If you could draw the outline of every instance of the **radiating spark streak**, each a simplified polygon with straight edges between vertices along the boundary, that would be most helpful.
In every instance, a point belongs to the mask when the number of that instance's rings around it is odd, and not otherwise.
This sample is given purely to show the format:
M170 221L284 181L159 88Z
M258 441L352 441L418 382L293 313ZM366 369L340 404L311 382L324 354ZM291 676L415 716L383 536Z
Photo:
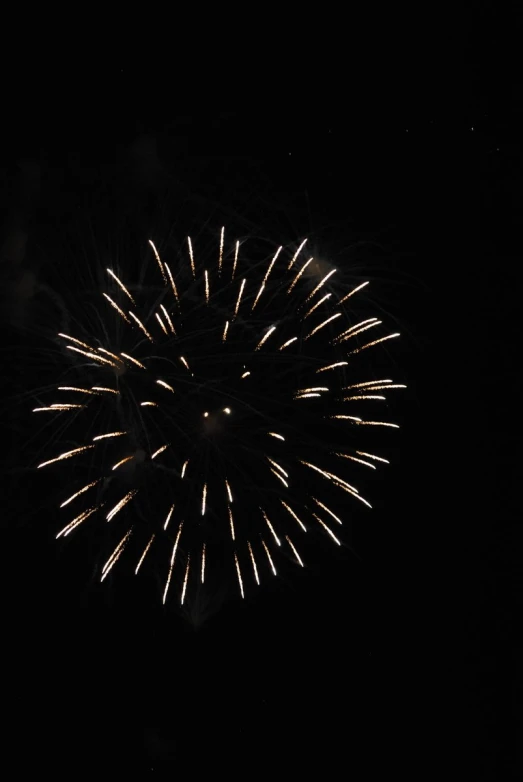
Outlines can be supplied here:
M137 490L133 489L126 494L113 508L108 514L106 518L107 522L111 521L118 512L137 494Z
M135 575L137 575L142 564L152 544L155 537L155 533L153 533L143 552L135 570Z
M265 288L265 284L263 283L262 283L255 299L250 312L254 311L259 299L261 296Z
M166 600L171 578L173 568L173 564L170 564L167 578L162 600L162 603L165 605Z
M229 523L230 527L231 535L233 541L235 541L235 532L234 521L231 507L229 505L228 507Z
M183 520L179 526L177 535L174 544L170 564L168 575L164 591L162 601L165 605L170 582L175 561L177 549L179 541L183 526Z
M153 338L147 330L143 323L141 321L135 314L130 311L129 311L128 315L129 314L137 324L139 327L143 332L148 339L152 342L154 342Z
M106 270L109 275L115 280L121 289L128 297L135 306L137 304L129 291L123 283L111 269L107 268Z
M306 335L304 339L307 340L328 324L342 315L342 313L336 313L331 316L321 323L314 328Z
M181 478L183 479L185 475L186 470L189 462L189 460L186 460L183 465L182 467L181 474Z
M369 284L369 280L359 285L350 292L343 297L339 302L339 304L342 304L356 293L362 289Z
M121 356L122 356L133 363L140 368L145 369L147 368L139 361L128 354L123 352L121 352Z
M82 512L70 522L56 535L56 539L62 536L67 536L71 532L80 524L88 518L99 509L100 506L96 506Z
M307 531L305 526L298 516L286 502L282 500L280 500L282 505L284 506L289 513L297 522L300 526L305 532Z
M172 554L171 559L171 565L174 565L176 554L177 548L182 531L184 522L182 521L181 520L178 530L174 545Z
M168 336L167 328L166 327L163 322L159 313L155 313L155 315L160 325L166 336Z
M359 500L370 508L372 507L368 501L361 497L358 490L340 477L332 473L326 471L308 462L301 460L300 461L304 464L319 473L328 480L329 480L339 487Z
M386 421L358 421L358 426L388 426L392 429L400 429L399 424L391 424Z
M280 440L285 441L285 438L280 434L273 432L268 432L267 434L271 436Z
M387 379L382 380L366 381L344 387L343 391L344 390L349 390L362 388L371 386L375 386L377 384L388 384L394 381ZM370 389L373 390L375 389Z
M369 453L358 451L355 452L359 454L359 455L364 456L371 459L384 463L389 464L389 460L383 458Z
M305 304L306 303L311 300L314 296L323 286L332 275L338 270L333 269L326 274L309 295L305 300Z
M209 287L209 278L208 271L204 269L205 289L205 296L206 304L210 303L209 302L209 294L210 296Z
M192 244L190 237L187 237L188 246L190 262L192 272L194 280L196 277L194 258Z
M151 455L151 459L155 459L156 457L157 456L163 452L168 448L168 444L165 444L158 449Z
M229 324L229 321L226 321L225 324L222 337L222 341L224 342L226 341Z
M48 407L34 408L32 412L51 411L64 411L74 409L81 409L87 407L87 405L79 404L53 404Z
M221 274L222 268L223 259L224 239L224 232L225 228L223 227L222 227L220 235L220 244L219 253L218 268L219 274Z
M299 399L315 397L321 397L321 394L317 393L307 393L303 394L295 395L294 399L298 400Z
M287 294L290 294L307 267L312 262L313 258L311 257L302 267L296 275L287 290Z
M279 472L272 468L270 468L270 470L280 481L288 489L289 485L287 481L281 476Z
M190 564L190 552L187 556L187 561L182 591L181 596L181 605L183 605L185 597L186 590L189 572Z
M281 345L279 349L280 351L284 349L290 345L291 344L298 340L298 337L293 337Z
M201 574L200 579L202 584L204 583L205 573L206 551L206 545L204 541L202 548L201 567Z
M117 468L133 459L134 459L134 455L132 455L124 458L117 463L111 468L114 472Z
M337 362L326 366L316 370L316 373L320 373L326 371L339 367L348 365L348 362L344 361L340 361L342 362Z
M176 301L179 306L179 298L177 288L172 274L169 265L165 262L165 267L167 271L171 285L172 290Z
M127 532L121 540L116 547L114 551L105 564L102 570L102 574L101 581L103 581L106 577L116 562L120 557L129 539L132 532L132 528L127 531Z
M282 466L275 461L268 457L266 457L271 464L282 473L285 477L289 477L289 475L283 468Z
M93 437L93 441L98 441L104 439L125 435L129 433L126 431L116 431L114 432L107 433Z
M42 467L47 466L56 462L70 458L85 451L95 447L94 445L86 445L88 446L83 446L64 453L52 459L38 465L38 469Z
M172 393L174 393L174 389L166 382L158 379L156 382L159 385L165 388L171 392Z
M254 555L250 541L247 541L252 565L255 579L257 584L260 585L260 581L259 579L257 567Z
M94 353L87 352L73 346L69 345L65 347L67 349L79 353L98 362L111 366L118 369L118 365L113 362L98 355Z
M358 458L351 455L338 452L334 452L335 455L341 458L347 459L371 468L376 470L376 466L367 461Z
M326 531L330 536L337 544L337 545L341 546L341 542L340 541L334 534L330 529L317 514L313 513L312 514L314 517Z
M380 426L384 426L386 427L399 429L401 427L398 425L393 423L377 421L360 421L359 420L358 425Z
M104 292L103 295L108 301L111 305L118 313L124 320L124 321L130 325L131 323L127 316L124 312L108 294Z
M121 365L124 363L120 357L108 350L102 347L103 348L98 348L98 352L108 355L114 359Z
M206 508L207 488L207 483L205 483L202 490L202 494L201 515L205 515Z
M352 332L358 331L361 327L366 326L367 328L373 325L376 325L382 322L375 317L372 317L359 322L353 325L343 333L339 335L339 337L343 336Z
M369 348L390 339L401 336L399 332L391 334L366 344L350 352L348 355L352 355L360 352L365 349Z
M69 387L65 386L67 387L58 387L58 390L65 391L79 392L87 394L96 395L94 390L92 389L88 389L76 387Z
M241 379L243 379L249 376L251 373L250 371L246 371L241 375Z
M274 538L278 546L281 546L281 543L275 532L275 531L270 521L265 512L261 509L262 510L262 514Z
M376 319L372 319L372 322L363 325L359 328L352 327L339 335L334 339L334 344L339 344L368 330L382 324L382 321Z
M246 282L246 279L244 278L241 283L236 303L233 318L233 320L237 317L239 309L241 298L242 297Z
M152 240L149 240L149 244L150 244L152 248L163 278L165 284L167 283L167 279L165 273L165 269L164 271L163 265L156 247Z
M92 386L92 390L96 392L102 392L111 393L117 395L119 395L120 392L118 390L105 387Z
M155 402L149 401L145 401L140 403L140 406L151 406L158 407L158 406Z
M308 388L300 389L295 393L300 394L301 394L317 392L328 392L330 388L326 387L310 387Z
M179 359L189 372L191 371L190 368L190 367L185 357L184 356L180 356Z
M168 323L172 334L176 335L176 331L175 330L171 319L168 312L162 303L160 306Z
M386 397L379 395L356 395L352 396L343 398L343 401L368 400L382 400L382 401L386 399Z
M234 502L233 501L233 497L229 483L226 479L225 482L228 498L230 503Z
M73 342L85 348L89 351L93 351L94 349L89 345L76 338L75 338L63 333L59 333L58 336Z
M243 583L239 564L236 552L234 552L234 556L237 575L241 593L242 599L244 598L244 594Z
M312 497L313 500L324 510L339 524L342 525L343 523L341 519L331 510L323 503L316 498Z
M330 298L332 294L330 293L329 293L324 296L311 307L304 316L303 319L304 320L310 316L323 302Z
M276 251L268 267L262 282L263 286L264 285L266 284L273 267L279 255L283 248L283 246L280 246Z
M304 567L304 564L298 553L298 552L288 535L284 535L291 548L296 557L296 558L299 563L301 567Z
M70 503L79 496L87 491L91 488L98 484L102 479L98 479L90 483L85 486L72 495L60 505L60 509L64 507Z
M277 326L273 326L269 328L255 348L255 350L259 350L267 340L271 334L275 331L276 327Z
M392 384L388 385L376 385L368 386L366 390L372 391L383 390L395 389L406 388L407 386L403 384Z
M170 508L165 521L163 529L166 530L167 528L173 513L175 505L173 503Z
M261 541L265 551L271 568L274 575L276 576L277 574L275 567L268 548L262 537Z
M232 273L231 279L234 279L235 274L237 265L239 249L239 241L236 242L235 251Z
M329 416L329 418L341 420L349 420L354 421L359 423L362 419L358 417L346 415L338 414L337 415L333 415Z
M299 254L306 243L307 239L304 239L297 249L288 266L288 270L290 270L296 261L298 257Z

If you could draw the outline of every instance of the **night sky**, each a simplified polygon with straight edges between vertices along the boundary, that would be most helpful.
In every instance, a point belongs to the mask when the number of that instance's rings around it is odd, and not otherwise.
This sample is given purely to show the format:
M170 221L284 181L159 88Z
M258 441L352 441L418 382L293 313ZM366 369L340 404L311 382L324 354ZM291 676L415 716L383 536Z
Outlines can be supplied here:
M19 770L79 774L82 770L148 773L229 771L248 779L258 769L285 776L313 769L326 780L340 774L368 780L398 773L403 778L516 779L521 771L522 653L518 635L522 605L521 523L516 518L517 347L522 214L521 85L514 82L513 51L505 34L509 23L483 6L459 46L449 34L447 55L435 30L431 39L360 42L350 53L323 40L309 57L306 48L267 68L208 70L204 79L164 53L154 64L106 53L93 65L71 58L72 87L65 83L64 65L20 66L2 97L5 120L1 156L2 405L3 555L4 763ZM42 285L57 290L109 253L123 252L147 232L184 234L199 222L294 242L308 235L327 257L351 259L372 278L376 300L403 336L391 352L395 379L409 387L391 406L401 431L386 441L392 464L367 483L374 511L354 515L351 543L359 556L347 549L323 551L311 567L293 572L243 601L232 594L197 631L174 607L162 610L158 595L116 575L100 586L95 571L96 545L59 547L51 502L52 487L31 469L44 442L32 439L31 398L21 394L55 379L42 351L53 324Z

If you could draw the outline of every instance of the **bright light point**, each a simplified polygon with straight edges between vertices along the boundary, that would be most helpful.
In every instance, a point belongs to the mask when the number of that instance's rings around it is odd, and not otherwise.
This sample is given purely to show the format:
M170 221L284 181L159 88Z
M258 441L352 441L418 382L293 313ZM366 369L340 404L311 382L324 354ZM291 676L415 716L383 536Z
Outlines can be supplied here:
M231 409L227 407L225 409L224 407L224 412L229 415L231 413Z

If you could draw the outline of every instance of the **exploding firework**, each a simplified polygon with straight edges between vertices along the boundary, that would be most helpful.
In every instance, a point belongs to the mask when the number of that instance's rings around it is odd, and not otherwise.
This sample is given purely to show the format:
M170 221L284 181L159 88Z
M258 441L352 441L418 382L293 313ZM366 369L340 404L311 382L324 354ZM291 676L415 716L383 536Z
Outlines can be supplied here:
M40 469L62 470L63 497L60 512L67 515L57 534L58 539L87 530L108 546L99 572L102 582L125 561L139 577L149 568L161 578L161 598L165 604L174 591L181 605L211 579L233 578L240 596L275 575L286 560L304 567L303 541L320 537L342 546L344 521L356 506L371 506L356 485L359 470L375 470L387 460L365 445L370 430L398 427L374 412L400 384L376 375L366 357L398 333L382 333L382 321L359 311L358 295L368 282L338 289L335 269L309 256L306 241L289 249L229 242L222 228L212 251L201 254L191 237L172 255L149 242L149 269L156 279L149 285L125 279L125 270L107 268L107 289L100 291L99 334L59 332L58 341L72 360L52 400L34 409L35 414L51 416L60 434Z

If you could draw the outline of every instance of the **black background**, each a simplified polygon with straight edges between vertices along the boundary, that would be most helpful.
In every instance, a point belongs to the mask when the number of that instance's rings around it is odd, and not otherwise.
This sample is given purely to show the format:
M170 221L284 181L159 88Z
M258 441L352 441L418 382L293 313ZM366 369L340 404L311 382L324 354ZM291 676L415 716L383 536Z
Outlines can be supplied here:
M358 242L377 242L376 289L404 336L393 357L409 392L397 406L402 429L395 442L393 463L372 487L375 510L356 525L355 542L362 558L337 557L245 602L231 600L197 632L176 613L163 611L147 597L117 589L117 578L104 590L90 586L89 560L57 549L45 512L35 515L43 488L21 464L29 428L23 403L2 405L4 494L2 573L4 689L4 758L13 768L78 773L85 769L136 772L228 770L247 777L265 766L277 775L312 770L328 778L339 772L369 779L390 772L410 778L517 779L521 761L521 526L516 517L518 325L521 218L521 85L516 83L510 21L481 4L457 36L450 21L411 36L400 17L374 35L330 38L310 28L299 47L281 36L250 53L244 40L225 67L215 67L214 50L204 47L136 56L102 45L97 55L28 56L6 67L2 161L4 356L5 398L34 380L35 366L22 360L27 341L41 339L30 327L46 316L31 299L23 323L13 314L12 281L31 269L41 283L56 280L66 255L77 265L89 246L67 244L79 220L88 216L97 235L120 237L128 226L169 225L184 233L184 219L230 220L246 228L296 238L312 234L325 252L336 255ZM10 241L22 231L28 242L15 256Z

